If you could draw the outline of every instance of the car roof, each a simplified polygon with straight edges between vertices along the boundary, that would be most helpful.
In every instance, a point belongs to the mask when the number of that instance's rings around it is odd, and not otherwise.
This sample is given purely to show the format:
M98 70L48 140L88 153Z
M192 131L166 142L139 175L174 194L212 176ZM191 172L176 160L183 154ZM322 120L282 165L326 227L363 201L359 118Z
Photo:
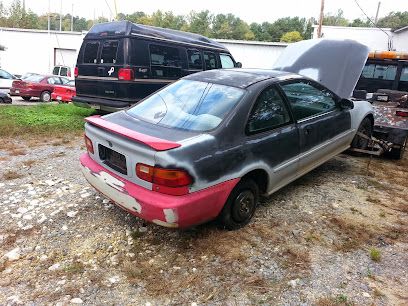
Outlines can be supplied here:
M294 77L299 75L282 71L261 69L246 69L239 68L235 69L227 69L209 70L189 75L183 78L184 79L206 82L235 87L241 88L243 89L261 81L269 79L277 79L284 77L292 76Z
M200 47L211 48L220 50L229 53L229 51L221 44L204 36L198 34L187 32L170 29L138 24L127 21L116 21L112 22L96 24L89 30L84 39L104 39L108 37L132 36L145 38L162 41L169 41L193 45Z

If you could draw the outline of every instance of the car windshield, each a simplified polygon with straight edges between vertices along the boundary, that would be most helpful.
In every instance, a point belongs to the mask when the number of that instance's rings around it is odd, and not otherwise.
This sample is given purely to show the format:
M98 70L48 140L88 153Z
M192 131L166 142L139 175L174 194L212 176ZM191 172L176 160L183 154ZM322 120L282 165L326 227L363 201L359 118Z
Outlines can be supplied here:
M237 103L245 93L243 89L227 86L203 82L187 80L180 80L152 95L140 103L128 110L127 113L135 117L151 123L168 127L177 128L192 131L207 131L216 128Z
M24 80L26 81L33 82L40 82L43 78L44 80L44 76L38 75L32 75L28 77Z

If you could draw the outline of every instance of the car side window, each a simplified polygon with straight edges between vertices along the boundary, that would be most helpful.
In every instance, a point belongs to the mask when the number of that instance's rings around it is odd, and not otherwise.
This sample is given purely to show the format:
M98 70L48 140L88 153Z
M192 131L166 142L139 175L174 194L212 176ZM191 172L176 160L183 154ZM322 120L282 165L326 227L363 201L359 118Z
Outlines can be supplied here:
M211 52L204 52L204 56L205 70L216 69L217 67L217 59L215 53Z
M309 81L301 80L302 81L297 81L286 84L280 84L289 101L295 121L301 120L306 118L333 110L336 108L336 98L331 92L323 87L318 86Z
M270 87L263 91L258 97L253 108L249 117L247 127L247 131L249 134L273 129L283 125L290 122L290 116L288 110L282 97L279 93L276 87Z
M179 49L177 48L151 44L150 47L150 52L151 68L152 76L158 78L179 78L181 75L181 61Z
M99 46L99 42L88 42L85 46L84 54L83 63L91 63L95 64L97 63L97 59Z
M187 51L188 63L188 68L191 69L203 70L202 63L202 59L201 54L199 50L192 49L188 49Z
M231 57L230 55L226 54L220 54L221 67L224 68L233 68L235 67L234 62Z
M0 78L5 79L13 79L13 76L7 72L3 70L0 69Z

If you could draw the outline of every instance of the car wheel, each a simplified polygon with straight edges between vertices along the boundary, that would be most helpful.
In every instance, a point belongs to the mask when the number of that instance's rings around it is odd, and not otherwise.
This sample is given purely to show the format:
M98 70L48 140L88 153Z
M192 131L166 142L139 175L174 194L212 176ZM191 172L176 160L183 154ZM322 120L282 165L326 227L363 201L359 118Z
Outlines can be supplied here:
M51 93L49 91L45 91L41 93L40 100L44 102L50 102L51 100Z
M358 129L358 132L365 135L369 138L371 138L372 137L373 129L371 121L367 116L366 118L364 118L360 125ZM355 135L355 136L351 144L351 147L365 150L367 149L369 142L369 140L365 138L358 135Z
M32 96L22 96L22 99L26 101L30 101L31 97Z
M256 183L252 180L248 179L244 179L239 182L232 191L225 204L220 214L219 219L220 226L229 230L234 230L242 227L249 223L253 216L255 212L259 197L259 189Z
M5 103L3 98L0 98L0 103Z

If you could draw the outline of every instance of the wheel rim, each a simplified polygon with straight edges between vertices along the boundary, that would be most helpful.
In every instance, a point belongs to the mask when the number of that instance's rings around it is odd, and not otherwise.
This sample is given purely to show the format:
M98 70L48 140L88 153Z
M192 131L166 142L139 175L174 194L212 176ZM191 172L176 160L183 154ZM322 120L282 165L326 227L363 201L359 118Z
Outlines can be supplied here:
M49 102L50 100L50 94L47 92L43 94L43 101L45 102Z
M366 139L362 137L359 136L358 141L358 147L363 149L367 148L369 142L368 139ZM367 137L371 137L370 136L366 127L364 125L360 127L359 132L367 136Z
M255 207L255 197L252 191L248 190L247 190L240 192L237 196L234 201L234 204L232 210L232 215L235 221L240 223L245 221L249 219L253 214Z

